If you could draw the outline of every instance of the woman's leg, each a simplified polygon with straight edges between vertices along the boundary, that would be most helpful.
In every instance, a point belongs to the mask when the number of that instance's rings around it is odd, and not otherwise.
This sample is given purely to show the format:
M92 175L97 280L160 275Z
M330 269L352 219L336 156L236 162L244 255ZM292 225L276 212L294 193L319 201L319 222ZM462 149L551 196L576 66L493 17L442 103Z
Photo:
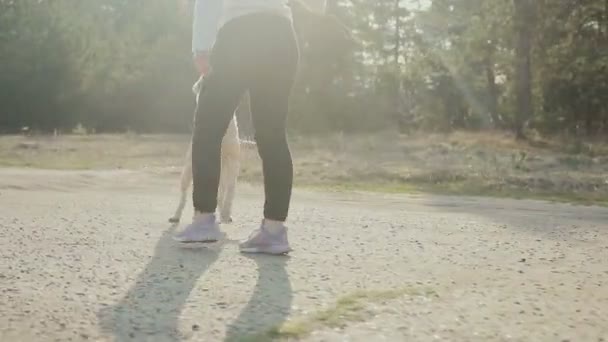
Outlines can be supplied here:
M286 120L288 109L288 101L291 84L289 77L285 76L271 81L264 80L265 84L261 84L251 89L251 102L252 116L255 132L255 137L263 166L264 185L265 193L264 218L282 222L287 219L291 196L293 175L293 168L291 155L286 136ZM289 71L280 71L286 73Z
M203 213L214 213L216 209L221 166L221 143L227 128L245 88L243 82L229 72L225 72L220 68L216 69L212 66L212 70L205 78L203 87L197 108L192 148L193 192L193 204L196 211Z
M287 229L284 224L288 214L291 197L293 174L292 160L286 136L286 126L290 94L294 80L298 62L298 50L291 22L287 19L270 15L252 16L252 27L256 27L261 37L273 37L262 42L260 48L252 52L256 62L249 84L252 117L258 149L263 165L265 195L264 220L261 229L240 245L240 251L248 253L284 254L291 251L287 237Z
M212 242L218 240L222 235L214 215L217 207L218 189L220 179L221 163L221 147L222 141L239 101L247 86L247 78L242 71L244 66L241 47L239 45L240 37L230 25L226 25L219 33L210 58L211 69L204 78L200 92L195 117L195 125L192 144L193 203L196 214L193 222L174 238L180 242Z

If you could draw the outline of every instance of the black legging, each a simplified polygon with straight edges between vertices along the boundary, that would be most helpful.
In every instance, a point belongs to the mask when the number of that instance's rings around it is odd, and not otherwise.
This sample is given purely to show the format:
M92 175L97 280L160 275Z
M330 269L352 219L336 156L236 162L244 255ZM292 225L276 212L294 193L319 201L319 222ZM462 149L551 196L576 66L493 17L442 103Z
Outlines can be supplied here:
M248 90L250 95L252 117L259 154L262 159L265 191L264 218L283 221L287 218L292 190L293 168L291 156L286 137L286 121L289 97L294 80L298 62L298 49L291 21L278 15L261 13L243 16L228 22L219 32L210 57L211 70L205 77L196 112L193 142L193 205L198 212L215 213L221 165L220 156L222 138L244 92Z

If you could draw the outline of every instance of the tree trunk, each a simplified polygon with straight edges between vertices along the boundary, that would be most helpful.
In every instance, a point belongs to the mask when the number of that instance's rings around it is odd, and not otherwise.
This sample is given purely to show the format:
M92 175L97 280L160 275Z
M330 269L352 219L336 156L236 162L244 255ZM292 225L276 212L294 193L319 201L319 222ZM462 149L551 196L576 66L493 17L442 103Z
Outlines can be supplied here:
M489 53L484 62L487 83L488 99L488 111L492 121L492 128L496 128L500 126L502 121L498 112L498 88L496 84L496 79L493 60Z
M607 41L608 39L608 0L605 0L604 7L604 37Z
M395 42L394 55L394 59L395 65L397 70L399 70L399 60L401 49L401 28L400 5L400 0L395 0L394 7L395 26L394 37Z
M304 3L311 9L317 12L324 13L326 9L327 5L327 0L303 0Z
M402 133L404 128L402 123L404 120L404 112L401 99L402 95L401 80L402 76L401 71L400 59L402 47L401 28L402 22L401 17L400 0L394 0L394 18L395 22L394 39L394 47L393 54L395 73L393 87L393 103L396 125Z
M533 110L532 106L531 65L531 47L533 28L533 15L534 5L531 0L513 0L515 8L514 20L516 41L515 48L515 78L516 100L516 112L514 129L517 139L525 139L524 128L527 122L532 116Z

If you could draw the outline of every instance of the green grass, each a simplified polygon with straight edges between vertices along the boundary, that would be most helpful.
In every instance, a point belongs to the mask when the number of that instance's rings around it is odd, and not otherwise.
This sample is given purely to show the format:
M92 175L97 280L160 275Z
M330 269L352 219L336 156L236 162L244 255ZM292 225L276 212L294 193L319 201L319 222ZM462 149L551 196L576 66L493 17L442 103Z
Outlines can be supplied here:
M421 193L537 199L582 204L608 205L608 144L597 142L585 145L591 153L572 154L568 149L559 149L559 142L521 143L501 134L482 134L457 132L449 135L432 135L400 136L393 133L370 135L336 135L325 137L295 137L290 140L294 158L295 186L334 191L367 191L393 193ZM184 135L128 135L85 135L24 137L20 136L0 136L0 167L20 167L81 170L88 169L149 169L170 167L181 168L189 137ZM254 150L244 149L241 162L242 166L241 181L258 183L262 180L260 160Z
M568 203L587 206L595 205L608 207L608 197L601 193L597 194L589 193L561 192L538 192L522 189L498 189L486 187L480 187L479 184L471 182L462 182L446 183L434 185L425 184L407 183L392 184L384 183L358 183L299 183L297 187L320 191L341 192L371 192L393 194L427 194L457 196L471 196L501 198L520 199L529 199L546 201L558 203Z
M271 328L261 333L249 336L242 336L235 340L246 342L281 341L302 339L319 330L330 328L345 328L348 324L365 321L373 315L368 309L369 305L373 303L377 303L388 302L405 296L418 297L437 297L437 293L430 289L423 289L408 287L389 290L377 290L359 291L343 297L337 300L335 304L325 309L303 317L293 319Z

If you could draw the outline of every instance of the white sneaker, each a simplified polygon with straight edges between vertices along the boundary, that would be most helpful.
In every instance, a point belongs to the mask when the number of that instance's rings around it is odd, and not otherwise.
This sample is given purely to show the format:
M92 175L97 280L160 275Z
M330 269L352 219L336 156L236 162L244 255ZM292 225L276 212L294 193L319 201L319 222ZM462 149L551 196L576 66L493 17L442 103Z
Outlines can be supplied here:
M193 222L189 225L181 232L177 234L173 237L174 240L181 243L209 243L216 242L223 239L224 235L221 231L218 223L216 220L215 215L204 215L197 213L194 217Z
M248 239L240 244L239 248L242 253L258 253L276 255L286 254L292 251L287 238L287 227L283 226L278 230L271 232L265 228L263 222L261 227L253 232Z

